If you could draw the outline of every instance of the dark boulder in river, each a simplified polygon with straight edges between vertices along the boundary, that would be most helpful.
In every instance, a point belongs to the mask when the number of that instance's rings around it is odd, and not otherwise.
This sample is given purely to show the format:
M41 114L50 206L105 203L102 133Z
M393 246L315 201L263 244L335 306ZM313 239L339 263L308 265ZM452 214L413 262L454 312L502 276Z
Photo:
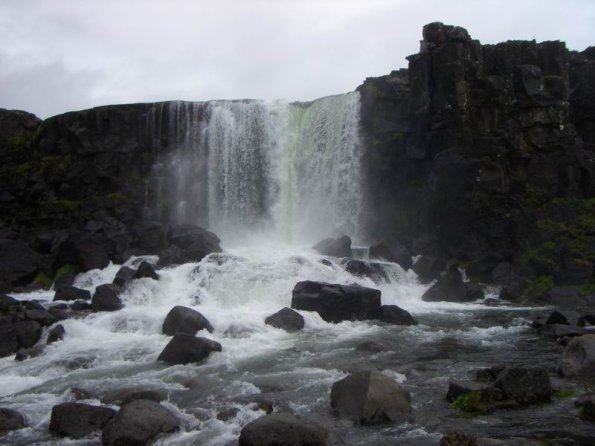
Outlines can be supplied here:
M440 277L437 282L428 289L422 296L422 300L432 302L438 301L457 302L468 302L484 298L483 291L475 282L463 282L461 273L457 270L450 270Z
M108 407L90 405L79 403L68 402L54 406L52 410L49 428L50 432L54 435L63 437L80 438L84 437L96 431L103 429L106 424L116 413L116 411Z
M169 410L160 404L151 400L142 399L132 401L122 407L118 413L113 417L104 429L102 435L102 444L109 446L132 445L147 445L156 435L164 433L170 433L179 429L180 422Z
M327 430L317 424L310 421L299 418L291 414L285 413L277 413L264 416L253 421L244 427L241 432L239 440L239 446L275 446L279 445L288 446L325 446L328 434Z
M184 364L201 362L209 356L211 352L216 351L220 352L222 349L221 344L209 339L181 333L177 333L166 346L159 356L157 360L163 362L170 364Z
M331 405L335 412L342 416L353 418L363 424L377 424L389 422L401 422L409 419L412 411L410 394L397 382L379 372L364 371L354 373L333 384L331 391Z
M66 301L87 300L91 300L91 295L90 291L83 289L70 285L63 285L57 288L53 300L56 301Z
M25 427L25 420L22 414L17 411L11 409L5 408L0 408L0 436L7 431L20 429Z
M298 310L315 311L327 322L337 323L347 320L367 320L380 309L381 299L381 294L380 290L354 285L344 285L310 281L303 281L296 284L292 293L291 307Z
M303 329L305 323L303 317L298 313L290 308L286 307L272 315L268 316L265 320L265 324L291 332L297 331Z
M341 237L336 239L330 238L324 239L319 242L312 247L312 249L320 253L320 254L335 257L352 257L351 244L351 238L345 235Z
M581 336L575 337L568 343L562 355L561 364L561 370L565 377L569 377L582 379L588 381L595 382L595 334L586 334Z
M135 279L146 278L150 278L155 280L159 280L159 276L156 272L154 268L149 262L143 261L139 266L134 276Z
M418 323L409 312L401 308L396 305L382 305L378 310L370 315L372 319L378 320L387 323L397 325L417 325Z
M160 254L159 267L163 267L178 264L192 262L198 262L210 253L221 252L220 241L217 235L200 227L192 225L177 225L170 228L168 232L167 237L170 246Z
M121 290L118 286L111 284L104 284L97 287L95 292L91 301L91 307L93 311L116 311L121 309L123 305L119 297L118 297Z
M190 308L182 306L175 306L168 314L166 317L162 327L163 334L172 336L178 333L185 333L193 336L199 331L205 329L211 334L214 330L208 319L199 312Z

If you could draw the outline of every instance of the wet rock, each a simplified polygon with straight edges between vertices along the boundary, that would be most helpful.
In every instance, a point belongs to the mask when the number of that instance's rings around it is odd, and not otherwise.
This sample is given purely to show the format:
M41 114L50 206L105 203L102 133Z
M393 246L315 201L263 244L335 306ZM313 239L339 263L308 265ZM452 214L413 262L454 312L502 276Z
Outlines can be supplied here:
M548 373L546 369L540 368L505 367L498 375L492 385L502 391L503 397L513 400L517 403L522 405L549 402L553 392Z
M13 324L14 330L18 343L19 347L24 348L29 348L34 346L41 337L42 330L42 326L36 321L21 321Z
M170 364L177 364L198 363L205 359L214 351L220 352L222 349L221 344L209 339L177 332L166 346L159 356L157 360L163 362Z
M567 345L562 355L561 364L561 370L564 376L573 378L577 378L589 381L595 381L595 334L586 334L573 338Z
M0 294L0 314L6 314L10 313L15 312L20 305L20 301L10 296L4 294Z
M116 411L107 407L71 402L56 405L52 408L49 429L52 434L61 437L82 438L96 431L102 430L110 420L116 413Z
M370 319L374 319L383 322L396 325L417 325L418 323L409 312L401 308L396 305L382 305L377 311L370 314Z
M170 245L166 250L160 253L158 267L164 267L177 264L192 262L198 262L209 254L222 251L219 244L220 240L215 234L197 226L189 225L177 225L170 228L167 235L167 238Z
M6 408L0 408L0 434L13 430L17 430L25 427L26 425L24 417L21 413L15 410L10 409Z
M76 301L72 303L71 307L70 307L72 311L88 311L92 310L91 304L87 302L80 300L76 300Z
M97 287L95 292L91 301L91 307L93 311L115 311L120 310L123 306L119 296L121 290L118 286L111 284L104 284Z
M378 353L383 351L386 349L382 345L373 341L367 341L356 345L355 350L359 352L372 353Z
M228 408L217 413L217 419L221 421L228 421L234 418L240 413L240 409L235 407L231 407L233 408Z
M383 259L397 264L405 270L410 269L413 265L411 253L404 245L397 241L393 241L391 242L383 242L370 246L369 251L370 257Z
M423 255L417 260L413 266L414 272L418 275L419 281L423 284L427 284L438 278L445 265L443 261L435 257L427 255Z
M444 433L440 440L438 446L480 446L476 438L470 435L457 431L450 431Z
M19 344L11 317L9 316L0 318L0 357L4 357L12 354L16 352L19 348Z
M509 284L512 271L512 265L507 261L502 261L492 270L490 276L491 282L500 285L507 285Z
M277 413L264 416L253 421L244 427L240 433L239 446L273 446L277 445L292 446L301 446L305 445L314 446L325 446L328 435L327 430L315 423L286 413Z
M363 371L354 373L339 381L334 383L331 390L331 405L335 412L341 416L353 418L363 424L376 424L388 422L399 422L409 419L411 412L411 398L409 393L397 382L378 372Z
M35 277L39 270L40 256L34 251L22 240L10 240L0 239L0 270L2 273L2 281L7 283L10 288L17 286L23 286L29 284Z
M16 354L14 359L18 362L26 360L30 358L34 358L42 354L43 352L44 346L36 346L26 349L19 349Z
M461 273L457 270L452 270L447 272L433 285L422 295L422 300L432 302L438 301L459 302L468 302L484 298L484 294L479 285L472 282L463 282Z
M575 288L569 287L556 287L544 293L541 297L540 301L544 303L573 309L586 304L585 300L581 296L579 292Z
M300 314L293 310L287 307L285 307L276 313L270 316L265 319L265 324L291 332L298 331L304 328L304 318Z
M107 446L132 445L146 445L155 437L159 434L166 433L172 433L179 429L180 421L167 409L155 401L139 399L141 400L135 400L123 406L120 410L109 422L105 427L102 433L102 443Z
M43 326L49 326L57 322L59 319L44 309L42 310L25 310L24 314L25 320L36 321Z
M566 324L547 324L549 325L544 325L539 328L538 331L541 336L554 339L567 338L571 338L584 335L590 331L582 327L568 325Z
M134 277L135 279L146 278L150 278L154 280L159 280L159 276L156 272L154 268L150 263L144 261L139 265Z
M384 281L388 283L389 279L381 264L374 262L352 259L345 259L341 263L345 268L346 271L351 274L360 277L366 277L377 283Z
M76 401L77 400L82 400L89 399L93 398L93 395L88 390L76 387L74 387L70 389L70 390Z
M445 399L450 402L456 401L459 397L473 393L479 394L479 399L486 404L489 404L503 399L502 391L495 387L482 383L471 381L450 381L448 391Z
M56 342L60 340L63 340L65 335L65 331L64 327L60 324L58 324L49 331L46 343L49 344Z
M183 333L191 335L195 335L199 331L205 329L211 334L214 330L208 319L199 312L190 308L182 306L176 306L170 310L164 321L162 328L162 333L171 336L177 333Z
M165 400L168 397L165 391L158 389L130 388L125 388L121 389L116 389L110 390L100 399L103 404L121 405L122 406L132 401L141 399L154 401L158 403Z
M533 328L538 328L544 325L560 324L571 325L577 325L580 317L579 313L571 310L555 310L547 314L537 317L531 324Z
M317 311L324 321L335 323L347 320L365 320L380 309L380 291L375 289L352 285L329 284L324 282L304 281L296 283L292 293L291 308L308 311Z
M312 249L323 255L335 257L352 257L351 244L351 238L345 235L337 239L329 238L322 240L313 246Z
M127 266L122 266L118 271L114 277L113 284L123 288L127 283L131 281L135 278L136 270Z
M95 269L102 269L109 265L109 248L110 243L108 239L98 234L82 232L70 234L67 239L60 244L55 263L56 268L68 264L73 266L76 271L83 272Z
M590 393L579 396L574 402L575 407L579 408L579 413L582 418L589 421L595 421L595 393Z
M64 285L57 288L56 292L53 299L55 301L60 301L91 300L91 291L83 289L70 285Z

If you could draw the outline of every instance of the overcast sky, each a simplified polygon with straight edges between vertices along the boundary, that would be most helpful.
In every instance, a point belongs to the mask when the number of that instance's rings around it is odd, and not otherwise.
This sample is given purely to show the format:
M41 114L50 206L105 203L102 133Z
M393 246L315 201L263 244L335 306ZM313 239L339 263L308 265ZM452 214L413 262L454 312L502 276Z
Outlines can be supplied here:
M0 0L0 108L25 109L43 118L68 111L115 103L158 101L176 99L197 100L244 98L305 100L354 90L366 77L382 75L406 66L405 57L418 51L422 25L436 20L462 26L483 43L495 43L510 39L565 40L570 49L582 50L595 42L595 0L249 0Z

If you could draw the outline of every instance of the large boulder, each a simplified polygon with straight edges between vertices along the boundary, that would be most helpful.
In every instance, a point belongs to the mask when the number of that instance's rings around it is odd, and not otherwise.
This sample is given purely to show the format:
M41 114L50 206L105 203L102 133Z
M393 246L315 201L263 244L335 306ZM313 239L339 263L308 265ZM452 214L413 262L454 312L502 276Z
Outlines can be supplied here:
M347 320L368 320L370 316L379 310L381 302L381 294L380 290L354 285L329 284L324 282L303 281L297 283L292 292L291 308L308 311L315 311L327 322L337 323Z
M91 301L91 307L93 311L115 311L120 310L123 306L119 296L121 289L117 285L111 284L104 284L97 287L95 292Z
M151 400L139 399L124 405L116 415L111 419L102 432L102 443L107 446L134 445L146 445L158 434L174 432L179 429L180 421L166 408L157 402Z
M167 234L167 239L170 245L166 251L160 254L160 260L157 266L162 267L181 263L194 262L198 262L210 253L221 252L220 241L217 235L200 227L192 225L177 225L170 228Z
M220 352L222 348L220 344L212 340L183 333L176 333L160 354L157 360L163 362L170 364L184 364L201 362L209 356L211 352L216 351Z
M58 324L48 331L48 336L46 341L47 345L64 339L65 334L65 330L63 326L64 325Z
M409 312L401 308L396 305L382 305L376 312L372 313L370 318L384 322L389 324L400 325L417 325L418 323Z
M324 239L319 242L311 248L323 255L331 256L336 257L352 257L351 244L351 238L345 235L336 239L330 238Z
M38 254L30 248L26 243L21 240L8 240L0 239L0 281L6 283L9 288L26 285L32 282L39 270L39 265L40 259Z
M286 413L275 413L258 418L245 426L240 433L239 446L276 446L280 445L287 446L325 446L328 434L327 430L317 424Z
M463 282L461 273L457 270L452 270L447 272L433 285L422 295L422 300L430 302L440 301L455 302L468 302L484 298L483 290L475 283L471 282Z
M76 271L83 272L95 269L102 269L109 265L110 246L110 242L104 237L98 234L94 234L83 232L70 234L67 239L63 241L59 248L55 263L56 268L68 264L73 266Z
M122 266L117 272L112 283L120 287L124 287L128 283L134 279L137 271L127 266Z
M304 318L300 314L293 310L287 307L285 307L276 313L267 317L265 320L265 324L291 332L298 331L304 328L305 323Z
M435 257L427 255L423 255L413 264L413 268L414 272L418 275L419 281L424 284L427 284L439 277L441 271L444 269L445 265L443 261Z
M96 431L102 430L117 412L109 407L70 402L55 405L52 409L49 428L50 432L54 435L63 437L82 438Z
M370 246L369 251L370 257L383 259L392 262L396 263L405 270L410 269L413 265L411 252L402 244L396 240L391 242L383 242Z
M498 374L492 386L501 390L504 398L510 399L521 405L549 402L553 392L548 373L546 369L542 368L506 367Z
M561 364L561 370L564 376L583 379L589 381L595 381L595 334L586 334L576 337L570 340L562 355Z
M177 333L184 333L194 336L199 331L205 329L211 334L214 330L208 319L199 312L190 308L182 306L174 306L167 315L163 324L162 329L163 334L171 336L175 335Z
M14 332L20 348L29 348L34 346L40 338L42 331L42 327L40 323L36 321L25 320L13 323Z
M64 285L57 288L53 300L56 301L66 301L87 300L91 300L91 291L83 289L70 285Z
M150 263L144 261L139 265L134 277L135 279L146 278L150 278L154 280L159 280L159 276L156 272L154 268Z
M376 424L388 422L401 422L409 419L412 411L410 394L402 386L392 379L378 372L364 371L354 373L339 381L334 383L331 390L331 405L335 412L342 416L353 418L363 424Z

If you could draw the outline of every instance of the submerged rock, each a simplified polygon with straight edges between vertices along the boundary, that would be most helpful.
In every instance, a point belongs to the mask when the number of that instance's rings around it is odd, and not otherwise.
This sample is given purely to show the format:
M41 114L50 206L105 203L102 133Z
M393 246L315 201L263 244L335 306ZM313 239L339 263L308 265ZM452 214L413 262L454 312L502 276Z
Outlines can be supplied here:
M310 281L297 282L292 293L291 308L308 311L316 311L325 321L335 323L347 320L367 320L380 309L381 292L379 290L355 285L344 285Z
M184 364L201 362L209 356L211 352L215 351L219 352L222 351L221 344L209 339L182 333L176 333L171 340L166 346L159 356L157 360L163 362L170 364Z
M322 240L313 246L312 249L323 255L335 257L352 257L351 244L351 238L346 235L336 239L330 238Z
M351 417L363 424L376 424L388 422L400 422L409 419L412 411L410 394L400 384L388 377L378 372L365 371L354 373L339 381L334 383L331 390L331 405L335 412L341 416Z
M190 308L182 306L176 306L170 310L164 321L162 328L162 333L171 336L177 333L185 333L190 335L194 335L199 331L205 329L211 334L214 330L208 319L199 312Z
M52 409L49 430L54 435L63 437L80 438L84 437L96 431L101 430L116 413L116 411L108 407L90 405L86 404L70 402L55 405Z
M298 331L304 328L305 323L303 318L300 314L293 310L287 307L285 307L273 315L269 316L265 319L265 324L291 332Z
M371 319L375 319L387 323L397 325L417 325L418 323L409 312L401 308L396 305L382 305L377 311L371 314Z
M134 445L145 445L160 433L172 433L179 429L180 422L168 409L156 402L151 400L139 399L141 400L135 400L123 406L120 410L110 421L103 430L102 437L102 443L107 446Z
M239 446L276 446L280 445L289 446L325 446L328 434L327 430L313 422L299 418L293 415L285 413L277 413L264 416L253 421L244 427L240 433Z

